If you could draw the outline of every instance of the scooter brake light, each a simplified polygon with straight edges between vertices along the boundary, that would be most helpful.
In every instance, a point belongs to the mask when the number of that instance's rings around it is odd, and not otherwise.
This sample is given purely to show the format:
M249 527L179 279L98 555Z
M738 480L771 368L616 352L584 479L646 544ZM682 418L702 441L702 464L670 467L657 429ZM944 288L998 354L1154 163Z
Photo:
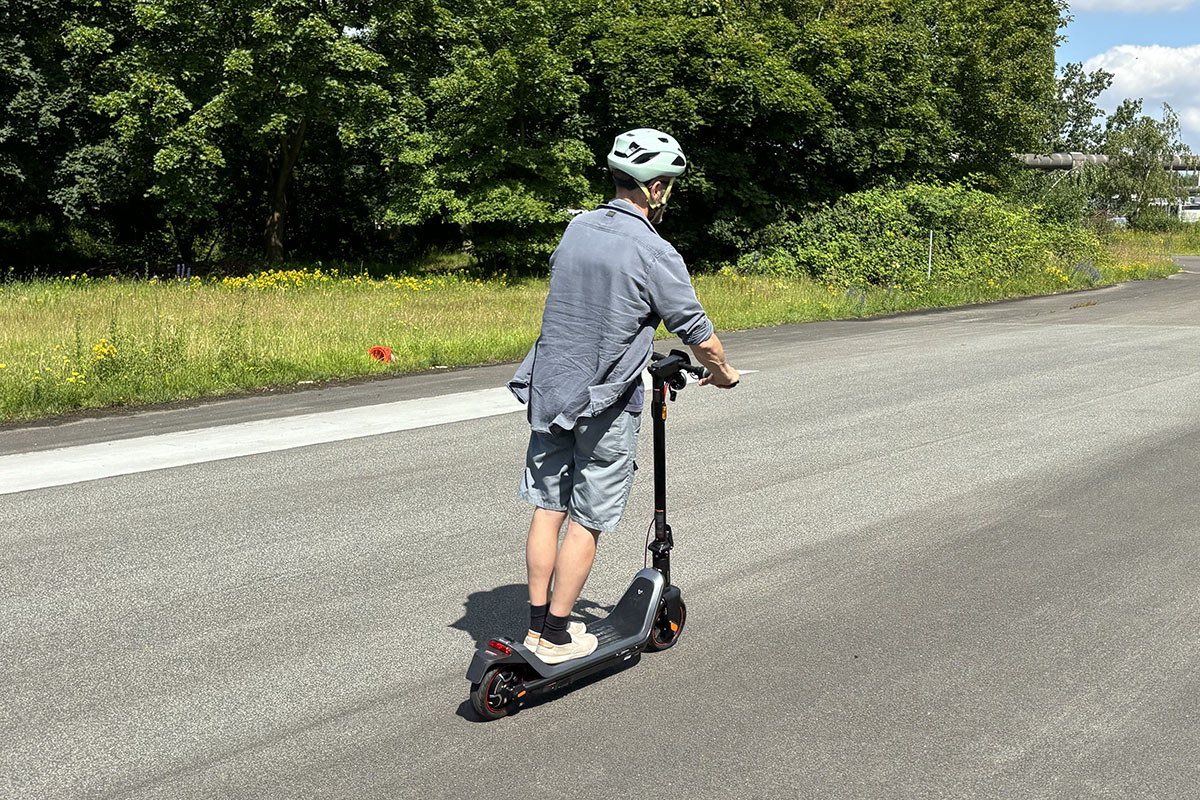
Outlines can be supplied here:
M496 640L490 640L487 644L488 648L495 651L501 655L507 656L511 655L512 650L508 645Z

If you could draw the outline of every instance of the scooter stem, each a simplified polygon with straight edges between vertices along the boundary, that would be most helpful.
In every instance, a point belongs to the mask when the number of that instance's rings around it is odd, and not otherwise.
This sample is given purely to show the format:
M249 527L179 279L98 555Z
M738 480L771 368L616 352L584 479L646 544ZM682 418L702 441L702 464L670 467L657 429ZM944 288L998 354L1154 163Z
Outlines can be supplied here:
M670 552L673 547L673 539L666 515L666 484L665 423L667 404L667 394L670 390L665 379L658 375L653 375L651 409L653 421L654 473L654 495L655 511L654 520L655 538L648 548L653 557L652 566L663 574L669 587L670 584Z

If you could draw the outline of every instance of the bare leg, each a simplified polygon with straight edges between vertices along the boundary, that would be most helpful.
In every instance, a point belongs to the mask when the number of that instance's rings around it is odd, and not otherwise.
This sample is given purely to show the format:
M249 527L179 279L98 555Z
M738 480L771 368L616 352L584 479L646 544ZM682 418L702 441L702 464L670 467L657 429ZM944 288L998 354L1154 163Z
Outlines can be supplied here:
M530 604L536 606L543 605L548 602L550 582L554 570L560 529L567 516L566 512L537 508L534 512L527 540L527 562Z
M555 589L550 608L550 613L556 616L564 617L570 614L588 576L594 560L597 540L601 531L587 528L572 518L568 523L567 532L559 549L554 568Z

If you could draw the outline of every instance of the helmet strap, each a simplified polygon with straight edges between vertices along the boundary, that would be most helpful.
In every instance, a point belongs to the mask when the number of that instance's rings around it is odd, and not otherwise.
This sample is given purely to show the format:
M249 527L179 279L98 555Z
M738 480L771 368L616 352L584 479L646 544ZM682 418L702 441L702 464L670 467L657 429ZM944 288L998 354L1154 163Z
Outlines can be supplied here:
M670 177L667 182L667 186L660 201L655 203L648 188L644 182L635 180L647 199L649 205L650 211L648 218L651 223L655 225L659 224L662 219L675 181L675 177Z

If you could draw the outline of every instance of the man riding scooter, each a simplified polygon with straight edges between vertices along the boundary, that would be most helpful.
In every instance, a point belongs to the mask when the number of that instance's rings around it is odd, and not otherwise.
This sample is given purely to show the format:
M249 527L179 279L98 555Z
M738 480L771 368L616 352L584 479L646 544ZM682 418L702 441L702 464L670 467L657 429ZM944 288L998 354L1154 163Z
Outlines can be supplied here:
M567 620L593 565L599 533L616 529L631 489L644 393L641 375L651 358L654 333L661 322L685 343L711 375L700 382L728 389L739 381L739 373L726 363L722 346L697 298L682 257L657 231L676 180L686 170L686 159L676 139L654 129L636 129L618 135L607 159L616 186L614 199L572 220L551 259L551 279L540 335L508 386L527 405L531 433L519 496L535 506L526 544L531 621L523 644L548 665L583 657L595 651L598 640L580 623ZM568 527L560 545L558 536L565 521Z

